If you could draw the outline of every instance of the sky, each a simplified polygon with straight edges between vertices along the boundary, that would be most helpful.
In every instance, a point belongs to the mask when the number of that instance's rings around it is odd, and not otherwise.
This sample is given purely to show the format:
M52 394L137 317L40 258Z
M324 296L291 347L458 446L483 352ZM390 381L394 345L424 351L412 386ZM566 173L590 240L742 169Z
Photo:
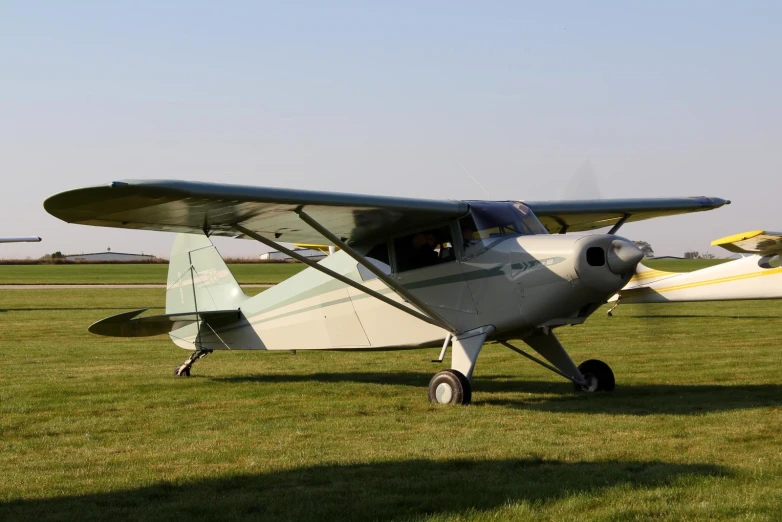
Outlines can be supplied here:
M65 190L125 179L173 179L439 199L545 200L595 198L714 196L733 200L731 205L714 211L627 224L620 234L650 243L658 255L681 255L687 250L710 251L710 240L751 229L782 230L778 190L782 161L782 43L781 2L557 2L202 2L192 1L34 2L1 0L0 19L0 236L40 235L39 244L0 245L0 258L33 258L56 251L71 253L114 251L169 256L172 234L69 225L45 213L41 203L49 196ZM224 256L254 256L266 249L254 241L215 239Z

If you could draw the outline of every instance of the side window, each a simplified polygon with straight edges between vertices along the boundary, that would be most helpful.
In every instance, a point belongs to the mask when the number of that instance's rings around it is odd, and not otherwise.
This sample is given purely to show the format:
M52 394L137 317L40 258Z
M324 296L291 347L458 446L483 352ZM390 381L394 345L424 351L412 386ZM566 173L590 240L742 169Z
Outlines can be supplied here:
M380 262L387 265L390 265L390 259L387 242L384 242L374 246L366 255L366 257Z
M436 265L455 260L450 227L446 226L440 228L423 231L395 239L394 243L397 271L402 272Z
M759 267L766 269L774 268L778 268L781 266L780 259L780 254L772 255L762 257L758 262Z
M462 238L462 254L464 259L468 259L485 250L482 240L482 234L479 230L472 216L466 216L459 221L459 226Z
M365 255L368 261L378 268L387 275L391 273L390 259L387 241L373 246ZM357 266L359 273L363 281L368 281L374 279L378 277L363 265L359 263Z

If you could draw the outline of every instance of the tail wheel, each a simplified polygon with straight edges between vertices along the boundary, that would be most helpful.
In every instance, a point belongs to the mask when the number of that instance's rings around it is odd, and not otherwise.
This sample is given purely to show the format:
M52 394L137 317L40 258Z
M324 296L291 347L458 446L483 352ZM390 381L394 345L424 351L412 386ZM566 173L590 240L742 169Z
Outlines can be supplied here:
M471 403L471 385L469 381L463 374L456 370L451 369L438 372L432 379L429 384L428 393L429 401L436 404L457 404L466 405Z
M612 391L615 387L615 377L610 367L605 363L599 360L593 359L584 362L578 366L579 372L584 376L587 381L587 386L576 385L577 389L590 392L597 391Z

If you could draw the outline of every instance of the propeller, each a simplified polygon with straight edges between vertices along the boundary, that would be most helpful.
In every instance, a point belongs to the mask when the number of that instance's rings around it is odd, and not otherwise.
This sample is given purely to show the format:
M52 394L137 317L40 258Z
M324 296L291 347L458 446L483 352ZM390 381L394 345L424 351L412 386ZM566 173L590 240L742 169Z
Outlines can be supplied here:
M571 176L561 195L562 199L567 200L602 199L603 192L600 187L599 177L591 161L587 158L576 171ZM648 270L643 264L643 260L636 266L635 277L640 277L641 273ZM640 315L654 315L654 311L648 308L648 304L638 304L636 306L645 308ZM621 303L617 300L607 312L608 317L613 317L615 308ZM652 327L647 323L647 329ZM615 263L619 262L618 258ZM631 262L635 262L634 258Z

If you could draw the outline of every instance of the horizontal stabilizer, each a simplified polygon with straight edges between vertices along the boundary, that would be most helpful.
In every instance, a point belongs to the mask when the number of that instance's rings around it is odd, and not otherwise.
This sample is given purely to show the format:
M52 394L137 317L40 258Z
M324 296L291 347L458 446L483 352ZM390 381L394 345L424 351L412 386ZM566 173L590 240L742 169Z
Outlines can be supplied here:
M147 308L122 313L97 321L88 328L91 333L108 336L119 337L138 337L151 336L169 333L180 328L199 321L215 329L231 324L239 320L242 312L238 310L225 310L181 313L137 317L148 309Z
M782 232L773 232L761 230L756 230L725 237L712 241L711 246L719 246L731 252L745 254L761 254L774 253L782 251Z

